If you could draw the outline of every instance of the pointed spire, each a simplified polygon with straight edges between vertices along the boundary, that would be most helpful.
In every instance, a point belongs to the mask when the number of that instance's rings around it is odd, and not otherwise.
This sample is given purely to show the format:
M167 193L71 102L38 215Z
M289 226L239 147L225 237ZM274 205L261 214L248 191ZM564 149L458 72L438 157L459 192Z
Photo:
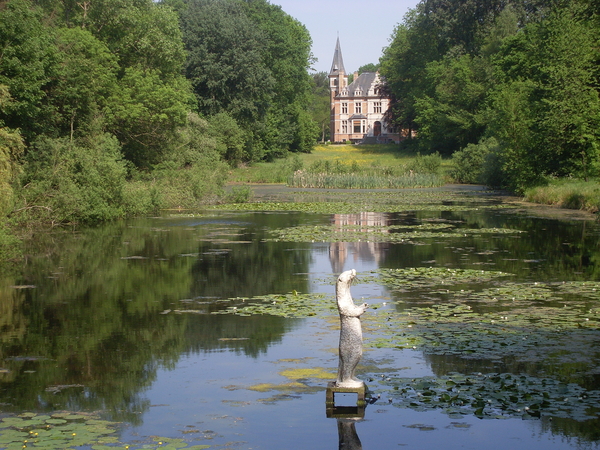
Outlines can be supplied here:
M341 72L345 73L345 69L344 67L341 49L339 38L338 36L332 64L329 76L330 75L337 75Z

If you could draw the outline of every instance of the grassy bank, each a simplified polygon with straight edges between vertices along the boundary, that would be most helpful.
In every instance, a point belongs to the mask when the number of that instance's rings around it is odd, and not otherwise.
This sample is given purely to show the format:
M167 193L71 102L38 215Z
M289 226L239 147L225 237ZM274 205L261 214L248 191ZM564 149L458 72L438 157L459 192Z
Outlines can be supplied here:
M525 200L530 202L557 206L563 208L582 210L597 213L600 209L600 183L597 181L590 181L572 180L556 180L545 186L541 186L529 189L525 193Z
M260 163L232 170L229 181L233 183L282 183L298 187L353 188L392 188L438 186L445 182L444 174L449 164L438 155L421 155L399 150L397 145L322 145L316 147L311 154L297 154L269 163Z

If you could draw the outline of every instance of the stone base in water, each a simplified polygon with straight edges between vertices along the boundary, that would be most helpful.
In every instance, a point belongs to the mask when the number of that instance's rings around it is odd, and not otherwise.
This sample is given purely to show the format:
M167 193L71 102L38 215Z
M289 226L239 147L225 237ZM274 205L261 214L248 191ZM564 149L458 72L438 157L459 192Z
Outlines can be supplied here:
M326 393L326 407L327 417L339 417L355 418L364 417L364 413L366 405L366 386L363 382L360 386L352 387L344 387L338 386L336 382L334 381L328 383ZM353 393L357 394L356 405L335 405L335 393Z

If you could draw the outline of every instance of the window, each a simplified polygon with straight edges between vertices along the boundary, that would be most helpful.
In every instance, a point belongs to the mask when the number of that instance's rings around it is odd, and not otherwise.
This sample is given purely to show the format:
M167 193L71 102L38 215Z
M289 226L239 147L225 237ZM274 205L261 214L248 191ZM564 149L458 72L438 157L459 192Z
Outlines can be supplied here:
M342 134L347 134L348 132L348 121L344 120L342 122Z
M375 102L374 105L374 113L381 113L382 111L382 109L381 102Z
M355 106L355 113L358 114L362 113L362 104L360 103L356 103Z
M347 114L348 112L348 103L341 103L341 113L343 114Z
M356 133L361 133L361 121L354 121L353 126L353 132Z

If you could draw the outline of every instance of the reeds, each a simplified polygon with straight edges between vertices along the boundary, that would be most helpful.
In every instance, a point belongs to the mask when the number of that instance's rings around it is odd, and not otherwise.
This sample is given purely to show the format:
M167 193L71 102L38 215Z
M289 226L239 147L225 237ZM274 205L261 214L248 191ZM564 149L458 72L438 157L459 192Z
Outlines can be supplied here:
M350 189L377 189L388 188L392 189L407 188L438 187L444 184L443 178L437 174L425 173L422 174L411 172L400 175L391 175L379 174L371 172L351 173L328 173L326 172L316 173L300 170L295 172L288 181L288 185L292 187L309 188Z

